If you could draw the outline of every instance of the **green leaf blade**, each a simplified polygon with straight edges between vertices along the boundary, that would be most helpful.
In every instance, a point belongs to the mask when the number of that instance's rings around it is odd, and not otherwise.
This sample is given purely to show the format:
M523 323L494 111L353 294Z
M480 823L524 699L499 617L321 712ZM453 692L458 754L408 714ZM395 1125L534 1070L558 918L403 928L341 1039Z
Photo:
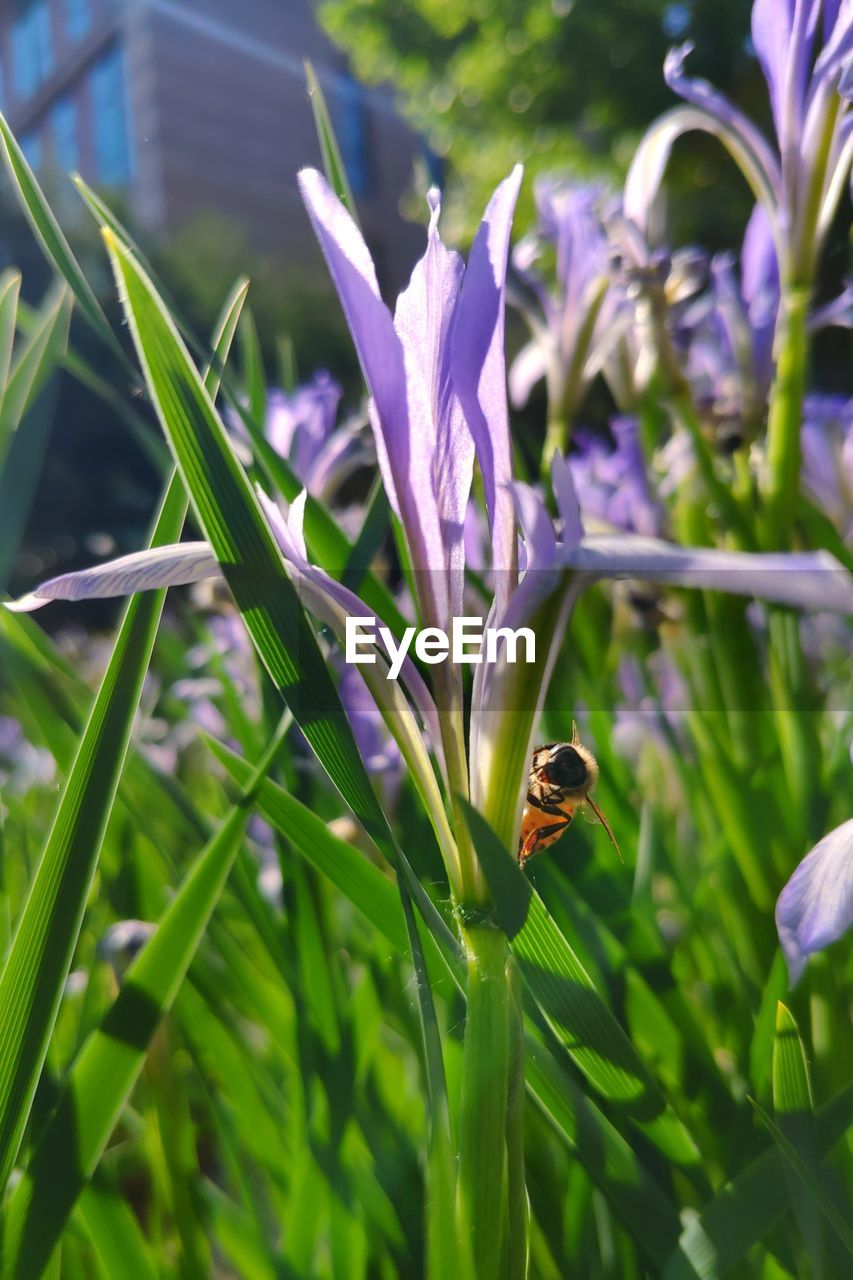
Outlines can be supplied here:
M0 1186L4 1186L15 1160L46 1052L82 919L84 907L129 744L131 728L157 632L165 593L153 592L131 601L122 619L112 656L76 753L55 818L0 979ZM174 481L166 494L152 539L156 543L175 541L181 531L186 505L179 482Z
M501 926L506 932L524 980L550 1026L588 1080L613 1109L650 1138L668 1158L687 1169L697 1170L700 1154L684 1126L669 1105L622 1028L608 1008L576 954L557 927L535 890L480 814L464 801L465 813Z

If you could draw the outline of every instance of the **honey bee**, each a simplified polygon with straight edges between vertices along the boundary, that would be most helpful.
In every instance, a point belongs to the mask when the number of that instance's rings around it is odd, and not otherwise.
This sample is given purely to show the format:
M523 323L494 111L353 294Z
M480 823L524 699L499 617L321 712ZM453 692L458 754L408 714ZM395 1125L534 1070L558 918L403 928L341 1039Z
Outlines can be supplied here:
M519 864L523 869L529 859L555 842L570 825L576 812L591 812L591 820L601 823L621 860L619 847L608 822L590 794L598 779L598 766L591 752L581 744L577 727L573 724L573 735L570 743L556 743L540 746L534 750L529 777L527 798L522 817L518 854Z

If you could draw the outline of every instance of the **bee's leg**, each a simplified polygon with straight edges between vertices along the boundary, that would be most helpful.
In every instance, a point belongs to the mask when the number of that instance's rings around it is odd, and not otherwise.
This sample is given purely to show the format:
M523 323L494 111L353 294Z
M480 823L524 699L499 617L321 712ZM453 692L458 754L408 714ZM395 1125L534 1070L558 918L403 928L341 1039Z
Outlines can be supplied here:
M522 843L519 853L519 864L523 869L527 860L555 841L565 830L570 824L571 818L567 817L558 822L534 829Z

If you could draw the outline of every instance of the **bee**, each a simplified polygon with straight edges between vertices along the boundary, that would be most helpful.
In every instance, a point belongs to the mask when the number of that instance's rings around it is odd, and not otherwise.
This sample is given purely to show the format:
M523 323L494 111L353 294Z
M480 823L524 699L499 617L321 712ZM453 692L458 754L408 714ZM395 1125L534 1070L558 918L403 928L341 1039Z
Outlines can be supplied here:
M619 847L605 816L590 795L598 779L598 766L591 752L581 744L576 724L574 724L571 743L551 743L534 749L528 784L527 800L523 811L518 853L519 865L523 868L529 859L555 842L570 825L576 812L592 812L591 820L601 823L621 860Z

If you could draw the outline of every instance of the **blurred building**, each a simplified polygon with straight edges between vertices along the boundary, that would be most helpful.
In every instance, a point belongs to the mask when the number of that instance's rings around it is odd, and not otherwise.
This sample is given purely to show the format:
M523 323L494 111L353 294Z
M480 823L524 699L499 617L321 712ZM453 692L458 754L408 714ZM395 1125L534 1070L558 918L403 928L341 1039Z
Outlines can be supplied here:
M243 226L256 248L299 257L316 249L296 187L295 174L302 165L320 161L306 86L302 59L311 58L323 84L367 237L377 255L380 273L390 285L402 284L423 234L399 219L398 201L411 182L412 166L424 147L396 115L387 93L359 86L316 23L311 0L7 0L0 13L0 104L34 168L77 169L94 187L121 190L140 223L154 231L172 231L201 210L214 210Z

